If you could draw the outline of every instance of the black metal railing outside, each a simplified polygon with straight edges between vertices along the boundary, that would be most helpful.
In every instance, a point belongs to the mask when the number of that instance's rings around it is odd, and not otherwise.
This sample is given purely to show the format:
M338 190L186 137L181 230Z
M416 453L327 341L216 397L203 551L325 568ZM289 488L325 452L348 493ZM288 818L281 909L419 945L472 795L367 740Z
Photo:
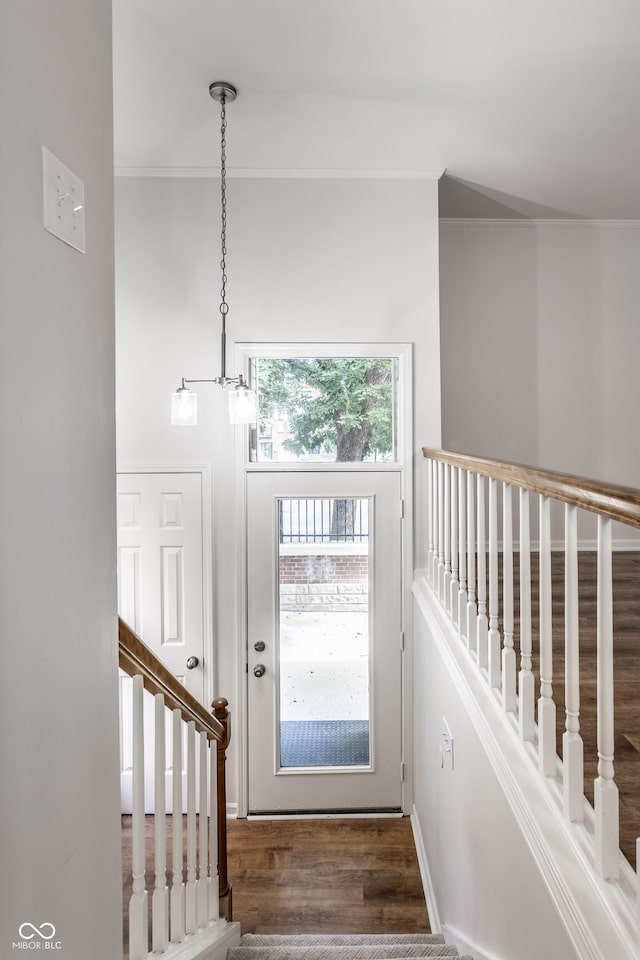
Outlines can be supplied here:
M279 538L280 544L328 543L367 543L369 534L369 499L301 498L294 499L282 499L278 500Z

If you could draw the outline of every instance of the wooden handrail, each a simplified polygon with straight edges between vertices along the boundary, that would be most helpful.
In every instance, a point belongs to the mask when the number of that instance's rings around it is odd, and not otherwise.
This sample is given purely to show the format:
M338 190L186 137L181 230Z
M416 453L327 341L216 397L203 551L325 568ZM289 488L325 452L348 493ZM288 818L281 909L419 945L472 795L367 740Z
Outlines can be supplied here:
M163 693L166 705L172 709L180 709L185 722L195 721L197 730L204 730L209 738L223 745L225 750L228 745L228 728L205 709L203 705L185 688L132 629L119 617L119 667L131 676L142 675L144 686L151 694Z
M217 805L218 815L219 881L219 889L221 913L227 920L231 921L233 912L232 907L232 889L228 876L227 839L226 808L226 750L230 742L231 730L231 725L229 713L227 709L228 701L224 698L219 698L213 701L213 709L216 717L225 730L225 739L217 744L217 789L218 801Z
M232 889L228 877L226 816L226 779L225 774L226 754L231 734L231 724L227 700L223 698L214 699L212 706L213 713L209 714L204 707L165 666L125 621L119 618L119 667L130 676L142 675L144 688L152 694L163 693L166 706L172 709L179 709L185 722L194 721L197 730L205 732L209 740L216 740L217 820L219 891L220 901L220 914L228 920L232 921Z
M575 475L546 470L535 467L432 448L423 447L423 457L465 469L484 476L493 478L582 508L589 511L640 529L640 489L595 480Z

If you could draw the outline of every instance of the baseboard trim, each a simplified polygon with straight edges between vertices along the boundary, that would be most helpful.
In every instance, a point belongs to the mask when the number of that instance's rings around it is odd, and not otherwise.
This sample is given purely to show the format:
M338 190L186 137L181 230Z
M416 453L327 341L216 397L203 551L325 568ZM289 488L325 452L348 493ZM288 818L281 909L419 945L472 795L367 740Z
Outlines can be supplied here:
M429 869L424 841L416 809L414 804L410 818L423 888L429 920L431 932L435 934L443 933L443 929L440 920L431 874Z
M615 552L640 552L640 536L638 539L622 538L616 538L612 539L612 550ZM597 540L584 538L578 541L577 549L581 552L597 552ZM561 539L551 539L551 550L554 552L563 552L565 549L565 542ZM531 540L530 545L530 551L537 554L541 548L538 540ZM514 553L520 552L520 543L518 539L514 539L512 546ZM503 553L503 540L498 540L498 552Z
M315 812L281 813L276 812L268 813L248 813L246 819L250 821L310 820L353 819L363 820L368 819L402 819L403 815L402 811L381 811L371 812L367 811L353 812L346 811L342 812L325 812L320 810Z
M617 229L636 230L640 228L640 220L634 219L624 220L620 219L614 220L571 218L537 218L517 214L510 218L473 218L439 217L439 224L447 227L514 228L534 229L539 227L548 228L554 228L589 229L593 230L604 229Z
M465 936L458 930L455 927L445 924L442 930L446 943L457 947L461 956L468 955L473 956L473 960L501 960L495 954L485 951L473 941Z

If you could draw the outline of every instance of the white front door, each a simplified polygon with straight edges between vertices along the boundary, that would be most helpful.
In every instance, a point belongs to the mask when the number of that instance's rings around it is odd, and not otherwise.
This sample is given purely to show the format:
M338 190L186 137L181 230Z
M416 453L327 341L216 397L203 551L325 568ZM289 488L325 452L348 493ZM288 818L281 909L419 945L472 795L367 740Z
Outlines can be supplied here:
M204 612L202 497L202 477L200 473L119 473L117 480L118 613L198 700L203 703L205 672L209 667L204 655ZM123 812L129 812L131 805L131 702L130 679L121 673L121 788ZM145 792L147 812L153 812L153 698L145 696ZM169 774L171 758L167 756L167 770Z
M249 813L396 810L401 809L401 655L402 645L401 558L401 473L358 471L339 472L253 472L248 475L248 679Z

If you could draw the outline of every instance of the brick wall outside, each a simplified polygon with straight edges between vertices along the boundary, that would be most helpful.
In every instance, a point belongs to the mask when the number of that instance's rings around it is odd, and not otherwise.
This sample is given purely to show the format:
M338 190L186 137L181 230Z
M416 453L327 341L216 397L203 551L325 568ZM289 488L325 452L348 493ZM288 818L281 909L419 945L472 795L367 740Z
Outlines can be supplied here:
M368 557L364 555L313 555L281 556L279 560L280 578L280 584L339 583L353 583L366 582L368 578Z

